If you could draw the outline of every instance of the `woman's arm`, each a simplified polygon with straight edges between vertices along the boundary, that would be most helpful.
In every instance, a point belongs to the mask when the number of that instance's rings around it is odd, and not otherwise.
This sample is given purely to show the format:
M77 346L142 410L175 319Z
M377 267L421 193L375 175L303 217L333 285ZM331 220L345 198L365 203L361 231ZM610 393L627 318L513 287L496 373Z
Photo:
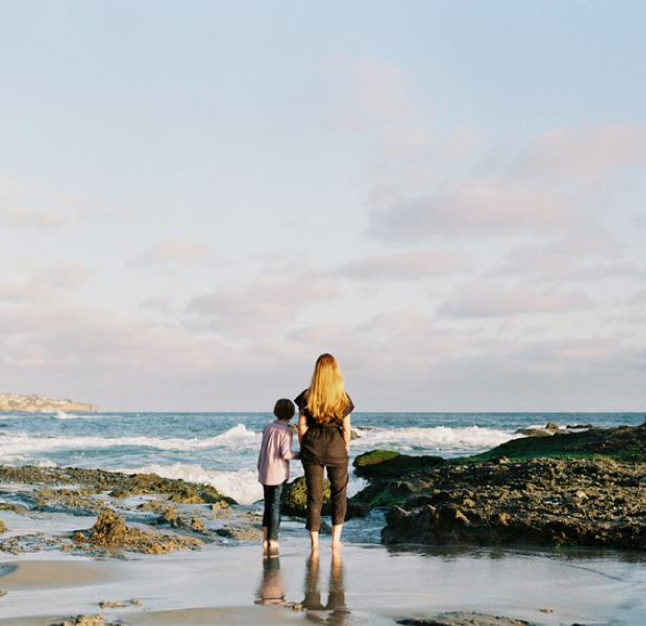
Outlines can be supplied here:
M308 429L306 416L300 413L298 423L298 435L299 445L302 446L302 441L304 436Z
M348 414L343 420L343 424L342 428L343 430L343 437L345 444L346 449L349 453L350 444L351 440L351 418Z
M300 453L293 450L293 434L290 427L290 431L281 438L281 442L279 454L282 459L287 460L292 460L300 458Z

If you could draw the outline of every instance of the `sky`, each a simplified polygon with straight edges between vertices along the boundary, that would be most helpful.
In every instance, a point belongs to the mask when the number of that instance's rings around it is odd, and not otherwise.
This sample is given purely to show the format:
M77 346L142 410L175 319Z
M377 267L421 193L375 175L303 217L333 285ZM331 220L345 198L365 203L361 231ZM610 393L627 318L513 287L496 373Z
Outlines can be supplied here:
M646 43L646 4L626 0L358 1L168 1L0 0L0 391L41 394L97 403L106 411L269 411L278 397L294 397L308 385L317 355L329 351L337 357L358 411L643 411L646 407Z

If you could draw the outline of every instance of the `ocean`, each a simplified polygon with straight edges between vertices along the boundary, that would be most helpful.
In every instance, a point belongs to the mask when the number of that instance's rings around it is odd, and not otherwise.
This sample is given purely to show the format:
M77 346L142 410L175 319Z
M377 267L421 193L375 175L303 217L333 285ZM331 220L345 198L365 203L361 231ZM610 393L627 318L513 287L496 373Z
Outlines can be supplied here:
M129 473L153 472L165 477L208 483L243 505L249 505L262 498L262 490L256 478L256 463L262 428L275 418L269 413L106 413L75 415L60 412L51 414L0 414L0 463L13 465L66 466L104 469ZM544 426L549 420L562 426L588 424L604 427L623 425L638 425L644 421L644 414L636 413L357 413L352 416L353 428L360 437L352 442L351 458L375 448L384 448L415 455L431 454L449 458L482 452L518 436L517 429L533 426ZM364 487L364 481L352 475L349 488L350 495ZM302 475L300 462L292 462L292 477Z

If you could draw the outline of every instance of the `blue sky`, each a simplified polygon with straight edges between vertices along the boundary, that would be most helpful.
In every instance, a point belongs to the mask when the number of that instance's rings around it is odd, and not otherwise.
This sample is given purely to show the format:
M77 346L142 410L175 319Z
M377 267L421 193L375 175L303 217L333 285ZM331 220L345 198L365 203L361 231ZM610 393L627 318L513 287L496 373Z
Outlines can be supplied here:
M642 31L646 10L640 2L163 2L0 2L0 390L86 398L112 410L263 410L307 385L314 359L323 350L337 354L356 403L362 410L642 410L646 363L646 210L646 84L641 78L646 52Z

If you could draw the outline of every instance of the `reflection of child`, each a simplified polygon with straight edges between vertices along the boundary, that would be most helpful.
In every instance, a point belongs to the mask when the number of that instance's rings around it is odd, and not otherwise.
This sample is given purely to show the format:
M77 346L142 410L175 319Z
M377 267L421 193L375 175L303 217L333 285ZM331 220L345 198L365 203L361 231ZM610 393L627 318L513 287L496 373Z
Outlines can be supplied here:
M264 493L263 538L263 550L278 548L278 533L280 524L282 499L285 485L289 478L290 468L289 460L299 458L299 453L292 451L293 435L289 422L293 418L295 411L293 402L288 399L280 399L275 403L274 412L277 420L266 426L263 432L262 441L257 465L259 474L258 479L263 485Z
M255 604L274 606L282 606L286 605L284 585L280 569L280 559L275 558L264 559L263 572L263 576L260 587L256 595L257 599Z

